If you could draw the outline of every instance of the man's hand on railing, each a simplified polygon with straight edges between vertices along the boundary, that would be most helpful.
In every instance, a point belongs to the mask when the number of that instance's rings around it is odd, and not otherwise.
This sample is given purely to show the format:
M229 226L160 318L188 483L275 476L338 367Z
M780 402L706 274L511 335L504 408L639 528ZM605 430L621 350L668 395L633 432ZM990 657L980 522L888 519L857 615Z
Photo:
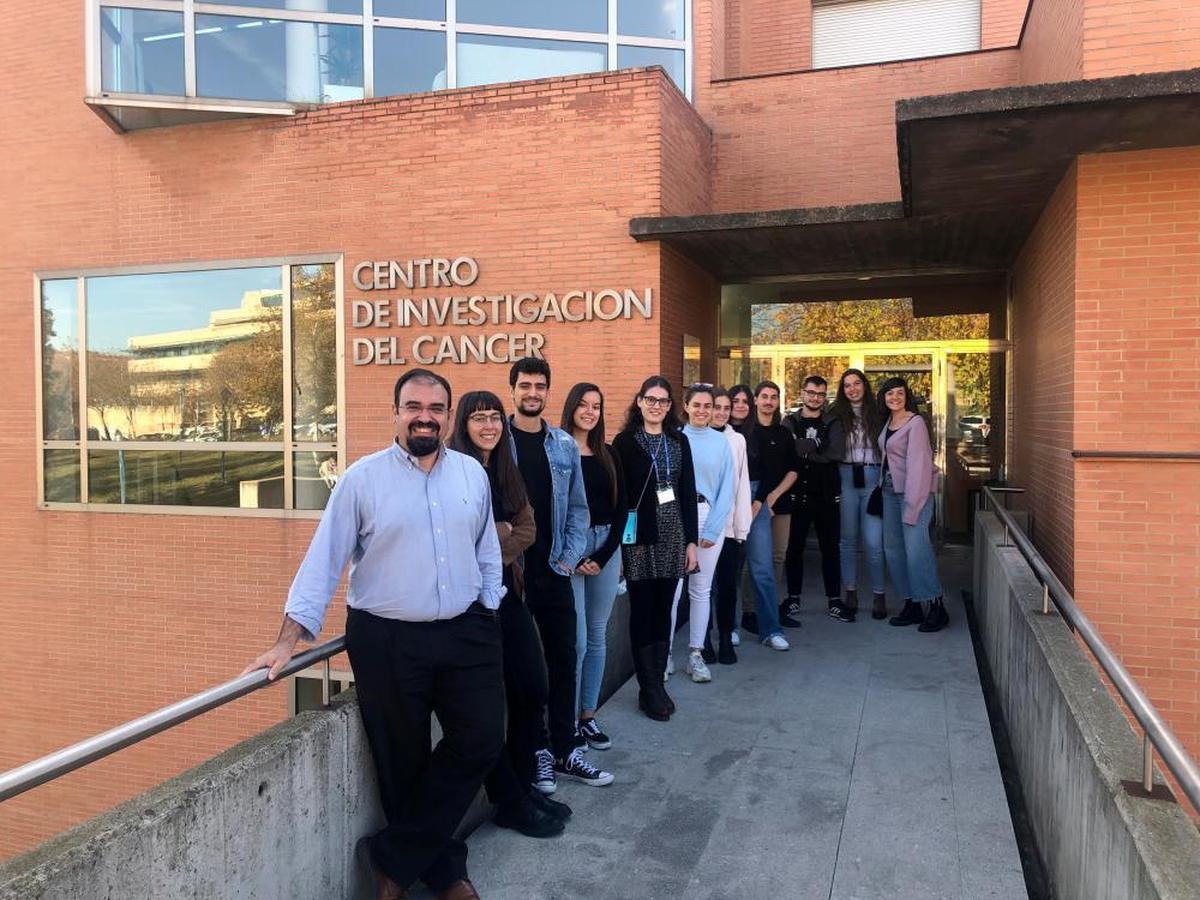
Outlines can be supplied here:
M303 627L285 615L276 643L264 653L259 655L252 663L245 668L241 674L244 675L262 668L268 668L268 680L272 681L276 679L281 669L291 660L295 646L302 635Z

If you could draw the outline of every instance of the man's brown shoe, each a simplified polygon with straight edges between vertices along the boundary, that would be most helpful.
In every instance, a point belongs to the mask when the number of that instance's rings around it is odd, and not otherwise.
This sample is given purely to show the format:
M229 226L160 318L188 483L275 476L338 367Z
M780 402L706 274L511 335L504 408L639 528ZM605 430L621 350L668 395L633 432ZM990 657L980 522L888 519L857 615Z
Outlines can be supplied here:
M358 840L355 847L355 856L360 866L369 873L374 884L376 900L403 900L407 895L407 891L399 886L376 865L370 852L368 838L364 837Z
M469 879L461 879L436 894L437 900L480 900L480 896Z

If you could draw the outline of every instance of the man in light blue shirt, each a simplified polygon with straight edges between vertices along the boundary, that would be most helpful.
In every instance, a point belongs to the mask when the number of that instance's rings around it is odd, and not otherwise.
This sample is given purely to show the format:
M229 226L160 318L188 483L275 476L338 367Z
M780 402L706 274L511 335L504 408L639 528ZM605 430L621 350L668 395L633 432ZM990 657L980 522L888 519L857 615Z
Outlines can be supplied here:
M376 767L387 827L359 843L359 857L375 876L378 898L398 897L418 877L442 897L475 897L466 872L466 846L452 836L503 746L504 697L500 631L495 612L504 594L500 548L494 523L487 474L474 458L443 447L451 409L450 384L429 370L412 369L397 381L393 396L397 430L393 444L354 463L338 481L288 595L283 626L275 644L249 667L268 667L272 679L289 659L299 638L315 640L346 563L350 563L346 644L356 683L360 711ZM444 737L431 755L429 740L431 712L436 712Z

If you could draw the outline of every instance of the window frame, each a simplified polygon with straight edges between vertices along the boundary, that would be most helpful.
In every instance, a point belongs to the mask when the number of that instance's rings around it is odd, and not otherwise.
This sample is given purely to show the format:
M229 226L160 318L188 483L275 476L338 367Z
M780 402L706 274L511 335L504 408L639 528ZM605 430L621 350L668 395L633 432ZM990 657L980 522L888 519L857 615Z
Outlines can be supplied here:
M86 0L85 29L86 81L88 100L160 107L237 107L240 111L268 113L300 107L311 107L311 103L202 97L197 94L195 16L212 15L361 26L362 32L363 93L366 99L374 98L374 29L393 28L439 32L446 34L446 91L458 88L456 57L458 34L470 34L607 44L607 72L617 71L618 46L633 46L684 51L684 95L690 100L693 96L693 0L684 0L684 39L655 38L618 34L618 0L608 0L608 27L606 33L472 24L457 21L457 0L446 0L446 19L442 21L374 16L374 0L363 0L363 15L232 6L203 0ZM101 75L100 26L102 8L125 8L183 13L185 92L182 97L103 91Z
M324 509L295 509L295 455L306 450L336 453L338 473L346 471L344 271L344 256L341 252L277 257L196 261L163 264L42 271L33 273L36 434L36 505L38 509L118 513L319 519ZM247 442L205 441L90 441L87 424L87 279L94 277L162 274L270 267L279 266L283 293L282 330L283 427L280 441ZM284 506L280 509L146 504L89 503L88 451L92 449L143 451L165 450L281 453L283 457ZM335 351L337 414L337 437L335 441L295 441L293 427L292 268L308 265L333 265L335 286ZM42 282L73 279L76 283L78 362L77 409L80 436L75 440L46 440L43 398ZM45 500L45 454L47 450L77 450L80 464L78 503Z

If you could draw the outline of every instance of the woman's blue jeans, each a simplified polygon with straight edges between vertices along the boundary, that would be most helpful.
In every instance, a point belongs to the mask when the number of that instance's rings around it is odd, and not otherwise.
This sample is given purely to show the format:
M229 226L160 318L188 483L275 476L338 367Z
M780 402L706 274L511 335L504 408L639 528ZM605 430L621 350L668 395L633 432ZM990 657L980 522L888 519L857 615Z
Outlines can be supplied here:
M577 626L576 677L577 692L576 701L577 714L583 710L596 711L606 663L607 626L616 596L620 572L621 553L619 549L610 558L599 574L594 576L571 575L571 584L574 594ZM584 556L589 556L607 540L610 525L590 527L587 533Z
M782 629L779 622L778 591L775 574L773 537L770 511L764 502L753 522L745 543L745 550L748 569L756 598L756 607L760 641L775 635L782 635ZM757 491L757 482L751 482L751 492Z
M840 518L840 556L842 584L847 589L856 589L858 572L858 544L861 535L872 591L877 594L884 593L886 588L885 579L882 518L868 514L866 508L870 495L879 482L880 466L864 466L865 485L861 488L854 487L852 465L839 464L841 483Z
M902 522L904 496L893 490L890 474L885 479L882 493L883 501L883 538L888 571L894 587L901 599L911 599L918 602L931 600L942 596L942 590L937 571L937 563L929 531L935 504L933 494L928 496L914 526Z

